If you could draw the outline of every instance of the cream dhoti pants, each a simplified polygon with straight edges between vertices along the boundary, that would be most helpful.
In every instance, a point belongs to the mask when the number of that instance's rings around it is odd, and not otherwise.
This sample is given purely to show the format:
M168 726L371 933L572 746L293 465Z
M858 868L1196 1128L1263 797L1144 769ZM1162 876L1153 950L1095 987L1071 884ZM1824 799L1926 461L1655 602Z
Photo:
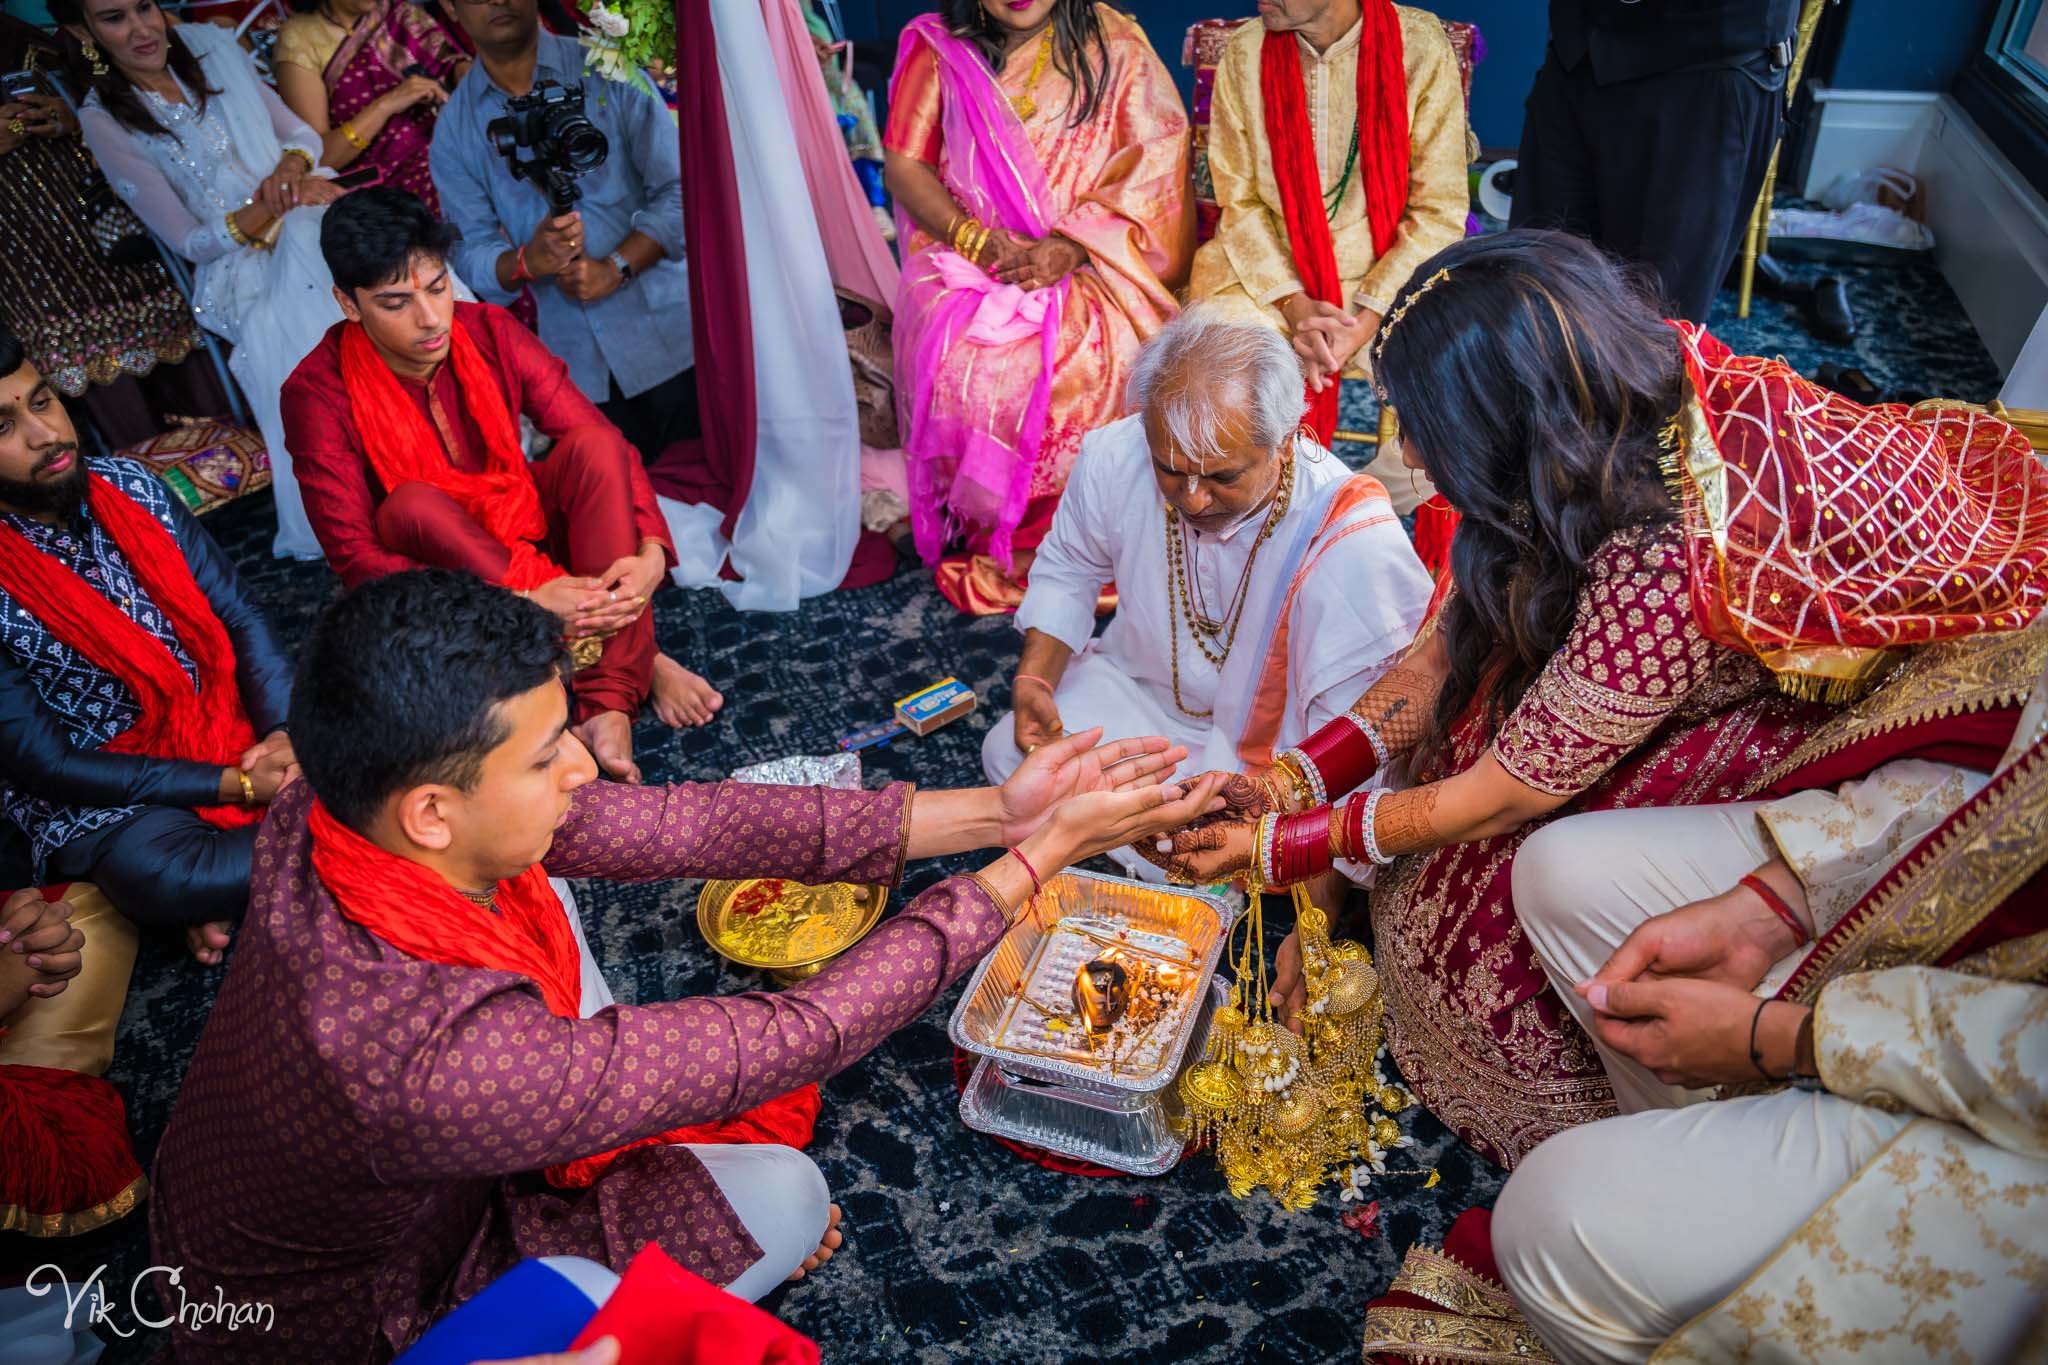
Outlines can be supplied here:
M1539 1145L1517 1168L1497 1203L1493 1223L1494 1251L1503 1280L1544 1343L1563 1362L1640 1362L1687 1322L1729 1294L1910 1121L1830 1095L1796 1092L1703 1104L1711 1092L1665 1084L1636 1062L1600 1047L1623 1116L1563 1132ZM1565 818L1534 833L1517 852L1513 867L1515 910L1556 990L1591 1036L1592 1011L1571 987L1591 976L1642 921L1721 892L1775 855L1755 820L1756 803L1589 813ZM1758 993L1770 995L1793 959L1768 974Z

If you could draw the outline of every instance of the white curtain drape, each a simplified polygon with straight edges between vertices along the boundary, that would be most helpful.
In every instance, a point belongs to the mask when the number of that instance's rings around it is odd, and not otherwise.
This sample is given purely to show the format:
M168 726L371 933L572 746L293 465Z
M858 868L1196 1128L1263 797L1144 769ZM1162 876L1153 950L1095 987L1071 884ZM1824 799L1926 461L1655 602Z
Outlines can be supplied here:
M714 507L659 500L682 559L672 577L684 587L716 586L741 610L791 610L803 598L834 590L846 574L860 533L858 418L838 305L758 0L710 0L718 61L741 201L754 348L758 431L752 488L729 545L718 532L721 516ZM728 556L741 582L720 581L719 567Z

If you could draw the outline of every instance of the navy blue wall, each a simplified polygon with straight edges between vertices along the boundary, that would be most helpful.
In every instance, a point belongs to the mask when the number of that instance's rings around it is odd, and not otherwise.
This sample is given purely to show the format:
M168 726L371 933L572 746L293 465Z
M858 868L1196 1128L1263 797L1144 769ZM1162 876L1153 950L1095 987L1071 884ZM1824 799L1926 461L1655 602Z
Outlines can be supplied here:
M1947 90L1968 59L1980 49L1997 0L1849 0L1825 14L1823 24L1840 28L1840 52L1832 72L1814 72L1837 88ZM1545 0L1432 0L1428 6L1444 18L1479 23L1487 45L1487 58L1475 74L1471 109L1474 128L1483 146L1513 149L1519 142L1524 102L1548 39ZM1198 19L1248 13L1250 0L1111 0L1136 15L1187 95L1190 75L1179 63L1182 35ZM842 0L853 37L862 41L879 25L891 36L909 16L930 6L930 0Z
M1830 13L1822 23L1843 23L1842 46L1829 83L1837 88L1947 91L1967 60L1981 49L1997 0L1849 0L1847 20Z

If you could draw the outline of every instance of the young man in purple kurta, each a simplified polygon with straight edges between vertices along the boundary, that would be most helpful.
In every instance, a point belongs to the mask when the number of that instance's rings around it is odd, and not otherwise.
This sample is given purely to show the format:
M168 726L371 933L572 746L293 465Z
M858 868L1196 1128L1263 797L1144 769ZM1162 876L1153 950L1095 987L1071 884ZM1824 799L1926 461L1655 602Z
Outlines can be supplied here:
M306 777L275 802L258 841L249 915L157 1157L151 1223L154 1261L183 1271L169 1298L271 1305L270 1331L178 1328L179 1360L382 1361L522 1257L574 1253L619 1268L650 1239L711 1282L764 1289L836 1246L815 1166L789 1149L733 1199L695 1147L654 1145L627 1153L591 1188L566 1193L547 1184L539 1170L685 1124L716 1120L843 1069L921 1013L995 943L1039 874L1182 823L1210 807L1211 790L1151 786L1185 754L1156 738L1090 748L1094 732L1042 748L1002 789L927 793L899 783L871 793L719 783L646 789L603 783L567 725L558 625L542 609L468 575L425 570L373 581L329 610L303 660L290 726ZM813 979L784 991L601 1008L579 1020L550 1014L532 980L510 972L440 965L403 953L345 917L311 866L308 814L316 796L358 835L465 888L493 888L539 861L552 876L625 880L777 876L808 882L897 882L906 859L992 845L1013 848L981 873L940 882Z

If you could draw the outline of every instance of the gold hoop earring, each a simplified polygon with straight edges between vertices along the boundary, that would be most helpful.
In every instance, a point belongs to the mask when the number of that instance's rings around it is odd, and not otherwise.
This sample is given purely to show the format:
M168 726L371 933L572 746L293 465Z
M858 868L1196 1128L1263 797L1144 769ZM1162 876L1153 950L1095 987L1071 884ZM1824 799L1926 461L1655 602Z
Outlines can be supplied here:
M106 76L109 69L102 57L94 41L89 37L82 41L82 51L89 64L91 74L96 77Z

